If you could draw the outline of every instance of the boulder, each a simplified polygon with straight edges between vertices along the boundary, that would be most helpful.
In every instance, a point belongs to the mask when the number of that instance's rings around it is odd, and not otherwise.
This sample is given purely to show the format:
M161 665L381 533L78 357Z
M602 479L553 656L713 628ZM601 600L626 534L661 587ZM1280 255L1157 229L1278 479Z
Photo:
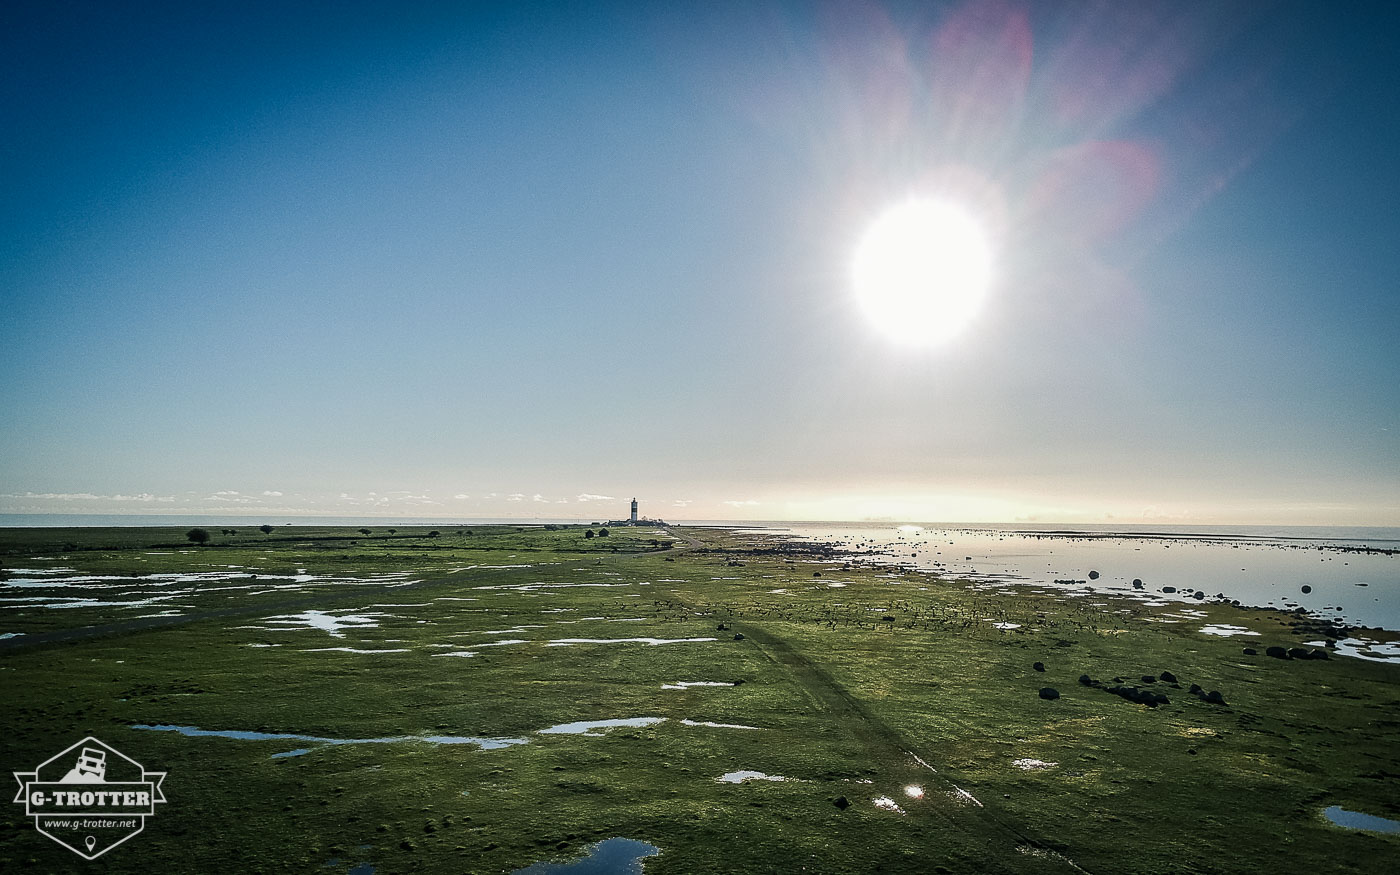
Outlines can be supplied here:
M1038 672L1043 672L1046 670L1043 662L1036 661L1038 662L1033 663L1033 669Z
M1146 684L1155 683L1157 680L1156 676L1150 675L1141 676L1141 681Z
M833 803L839 810L844 810L850 806L850 801L844 796L838 796Z
M739 641L745 640L745 636L741 633L735 633L732 640Z
M1209 703L1223 705L1227 704L1219 690L1212 690L1203 697L1203 700Z
M1293 659L1310 659L1310 650L1300 647L1288 648L1287 655Z
M1243 649L1244 655L1257 655L1257 650L1254 648L1247 647Z
M1266 649L1266 654L1271 657L1282 659L1289 659L1290 657L1288 650L1280 646L1271 646Z
M1061 697L1056 689L1049 687L1039 689L1039 698L1046 700L1055 700Z
M1162 671L1159 675L1160 680L1166 683L1176 683L1178 679L1174 674L1168 671Z
M1088 686L1092 686L1096 684L1088 674L1081 674L1078 679L1078 681L1081 685Z

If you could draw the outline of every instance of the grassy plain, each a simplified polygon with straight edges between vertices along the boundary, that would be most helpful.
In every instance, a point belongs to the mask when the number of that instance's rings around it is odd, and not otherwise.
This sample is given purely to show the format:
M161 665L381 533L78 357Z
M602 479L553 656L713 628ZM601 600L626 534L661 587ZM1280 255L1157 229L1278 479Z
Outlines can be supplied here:
M89 864L37 833L18 804L0 822L0 871L365 872L504 873L543 859L571 859L600 839L621 835L659 846L646 872L1376 872L1400 865L1400 836L1341 830L1321 815L1328 804L1400 818L1400 667L1354 659L1284 660L1264 656L1267 645L1297 646L1306 638L1293 615L1221 605L1155 605L1018 588L994 591L921 573L866 566L760 534L719 530L622 528L589 540L582 529L444 526L382 529L279 527L267 535L248 526L194 548L179 529L0 530L0 595L1 627L0 668L0 749L5 770L27 770L88 734L167 774L167 800L140 835ZM1139 685L1166 670L1179 682L1152 682L1171 702L1152 709L1078 682L1079 675ZM137 728L158 725L387 742L352 744L286 739L240 740ZM538 731L565 723L622 718L664 718L646 725L561 734ZM1261 633L1249 640L1200 634L1205 622L1238 624ZM525 741L494 749L431 741L440 735ZM718 776L748 769L789 780L721 783ZM1191 683L1223 693L1223 706L1188 694Z

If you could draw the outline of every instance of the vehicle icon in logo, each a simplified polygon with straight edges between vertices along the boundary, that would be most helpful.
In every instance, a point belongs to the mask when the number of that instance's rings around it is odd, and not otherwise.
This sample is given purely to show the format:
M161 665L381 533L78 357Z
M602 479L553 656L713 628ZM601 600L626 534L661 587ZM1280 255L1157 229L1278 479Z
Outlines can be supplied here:
M21 787L13 801L26 806L26 815L34 818L36 830L87 859L92 860L143 831L146 819L155 813L155 805L166 802L161 785L166 773L146 770L141 764L94 737L86 737L43 763L31 772L13 772Z

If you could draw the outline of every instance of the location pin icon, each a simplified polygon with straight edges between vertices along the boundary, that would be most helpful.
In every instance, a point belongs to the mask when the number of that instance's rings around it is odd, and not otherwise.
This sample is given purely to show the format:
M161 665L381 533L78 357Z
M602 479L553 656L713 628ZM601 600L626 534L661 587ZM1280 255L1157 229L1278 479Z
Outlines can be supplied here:
M90 853L96 845L96 841L95 837L91 836L87 836L85 839L85 845Z

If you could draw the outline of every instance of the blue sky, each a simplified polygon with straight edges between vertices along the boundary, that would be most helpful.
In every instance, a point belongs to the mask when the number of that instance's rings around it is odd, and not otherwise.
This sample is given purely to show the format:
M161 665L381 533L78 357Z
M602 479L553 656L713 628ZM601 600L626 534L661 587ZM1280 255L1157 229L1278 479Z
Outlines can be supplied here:
M592 518L621 515L631 495L664 518L1400 524L1400 261L1394 205L1400 190L1400 110L1390 87L1397 15L1385 5L1304 3L972 3L941 4L145 4L10 4L0 39L0 297L0 512L295 513ZM892 345L857 312L848 273L860 232L889 205L928 192L965 203L995 240L997 278L972 326L950 342L918 349Z

